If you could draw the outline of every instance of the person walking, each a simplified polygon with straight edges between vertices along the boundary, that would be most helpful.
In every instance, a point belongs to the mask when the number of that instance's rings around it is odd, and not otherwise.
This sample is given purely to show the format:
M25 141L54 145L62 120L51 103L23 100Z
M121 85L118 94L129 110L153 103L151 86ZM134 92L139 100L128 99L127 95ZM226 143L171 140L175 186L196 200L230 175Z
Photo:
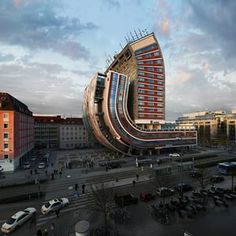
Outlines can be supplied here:
M75 191L78 192L78 184L76 182L75 187Z
M59 216L60 210L58 209L55 211L57 218L59 218Z
M132 183L133 185L133 187L135 187L135 183L136 183L134 179Z
M85 194L85 184L83 184L82 187L82 194Z
M137 174L136 176L137 182L139 179L139 174Z

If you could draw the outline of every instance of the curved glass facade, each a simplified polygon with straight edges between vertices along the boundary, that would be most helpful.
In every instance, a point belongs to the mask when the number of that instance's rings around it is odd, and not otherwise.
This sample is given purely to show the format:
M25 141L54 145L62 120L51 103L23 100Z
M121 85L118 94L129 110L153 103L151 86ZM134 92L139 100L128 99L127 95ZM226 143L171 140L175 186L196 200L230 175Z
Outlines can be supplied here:
M165 115L165 83L164 64L160 48L153 33L149 35L130 43L120 52L104 74L97 74L85 90L84 115L93 133L102 144L114 150L127 154L139 154L140 152L173 147L188 146L192 146L196 145L197 139L196 131L163 130Z

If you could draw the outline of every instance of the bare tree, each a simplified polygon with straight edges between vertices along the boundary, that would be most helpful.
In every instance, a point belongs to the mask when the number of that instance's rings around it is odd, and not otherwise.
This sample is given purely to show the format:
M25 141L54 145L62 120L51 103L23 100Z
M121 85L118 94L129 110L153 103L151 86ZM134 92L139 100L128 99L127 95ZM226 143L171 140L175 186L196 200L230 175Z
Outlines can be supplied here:
M91 189L94 197L95 203L92 207L92 209L103 214L104 220L104 231L105 229L104 235L106 236L108 235L109 217L111 210L111 204L113 203L114 199L114 192L113 188L105 188L104 183L97 185L93 185Z
M205 187L209 178L209 176L208 176L206 168L199 168L199 174L200 172L199 176L196 177L197 183L198 181L202 190L205 188Z

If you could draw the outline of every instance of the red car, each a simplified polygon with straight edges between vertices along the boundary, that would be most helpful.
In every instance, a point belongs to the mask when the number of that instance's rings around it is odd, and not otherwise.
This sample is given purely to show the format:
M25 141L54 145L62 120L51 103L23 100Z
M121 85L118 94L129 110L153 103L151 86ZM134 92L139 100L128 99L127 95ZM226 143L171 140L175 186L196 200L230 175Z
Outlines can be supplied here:
M145 202L150 201L155 199L155 195L151 194L153 193L146 192L142 192L141 194L140 192L140 200Z

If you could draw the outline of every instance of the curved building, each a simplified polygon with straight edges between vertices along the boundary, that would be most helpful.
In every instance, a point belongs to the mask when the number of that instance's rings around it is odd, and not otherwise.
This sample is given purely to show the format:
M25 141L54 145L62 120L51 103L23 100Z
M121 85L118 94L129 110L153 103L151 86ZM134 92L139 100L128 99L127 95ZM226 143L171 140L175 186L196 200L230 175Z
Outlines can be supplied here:
M118 54L114 56L114 60L104 74L97 73L85 90L84 108L84 116L93 133L100 143L114 150L130 155L137 155L151 152L165 148L185 146L189 147L196 145L196 131L182 131L167 127L165 123L165 79L164 62L160 48L154 34L152 33L127 44L123 50Z

